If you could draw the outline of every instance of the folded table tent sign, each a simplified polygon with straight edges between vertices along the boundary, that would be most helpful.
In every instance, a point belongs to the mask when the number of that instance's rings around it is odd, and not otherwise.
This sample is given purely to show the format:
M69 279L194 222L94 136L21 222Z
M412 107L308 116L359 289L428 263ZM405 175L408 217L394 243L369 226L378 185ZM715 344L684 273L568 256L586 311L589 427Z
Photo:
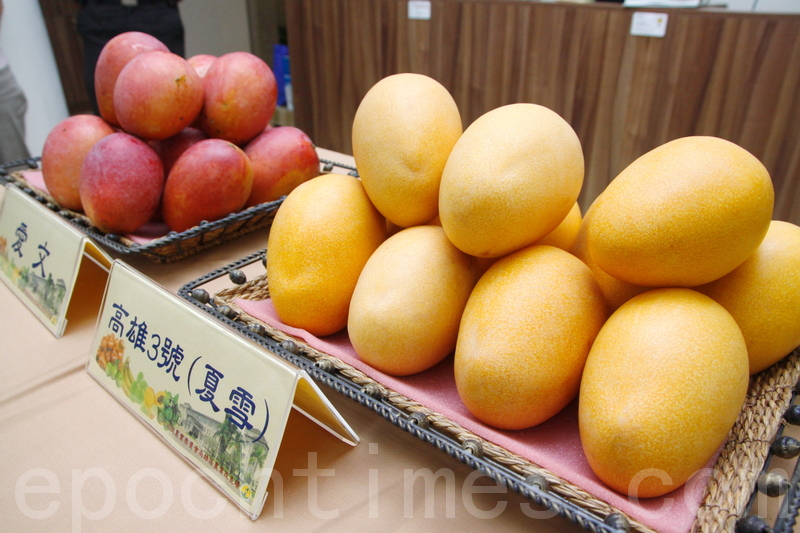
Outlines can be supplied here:
M80 301L75 303L91 305L97 302L82 301L84 293L80 288L84 283L105 283L111 260L93 241L58 217L45 205L11 184L7 184L0 213L0 276L9 288L48 329L57 339L63 335L67 324L67 314L74 296Z
M87 365L87 371L111 394L180 455L200 470L211 482L254 520L259 516L267 496L268 484L292 406L348 444L357 445L358 437L328 401L308 374L240 336L118 260L112 266Z

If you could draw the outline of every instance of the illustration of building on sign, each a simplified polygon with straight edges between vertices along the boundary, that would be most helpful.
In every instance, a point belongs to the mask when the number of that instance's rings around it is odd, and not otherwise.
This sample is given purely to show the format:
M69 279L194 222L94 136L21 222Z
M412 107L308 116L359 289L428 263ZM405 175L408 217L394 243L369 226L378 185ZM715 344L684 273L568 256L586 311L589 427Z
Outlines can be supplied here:
M65 281L61 278L55 279L49 271L46 276L39 275L36 270L27 265L23 266L17 265L13 254L8 254L7 241L4 237L0 237L0 268L7 278L39 309L54 323L57 317L67 290Z
M232 480L235 485L242 483L249 485L255 490L259 481L256 476L262 467L269 453L269 447L256 429L242 430L232 423L228 415L221 423L194 409L189 403L182 403L181 408L180 430L194 441Z

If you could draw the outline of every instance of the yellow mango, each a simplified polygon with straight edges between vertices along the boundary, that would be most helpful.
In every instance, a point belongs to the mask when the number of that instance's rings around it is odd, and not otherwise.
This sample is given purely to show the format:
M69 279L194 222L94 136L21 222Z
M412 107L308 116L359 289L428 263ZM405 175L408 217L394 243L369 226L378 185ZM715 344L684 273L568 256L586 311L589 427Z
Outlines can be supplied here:
M276 213L269 234L266 256L270 295L279 318L288 325L304 329L317 336L326 336L346 327L350 300L360 273L370 256L386 238L386 222L368 198L360 181L354 177L337 174L326 174L301 184L286 197Z
M428 223L437 216L439 186L443 169L452 148L462 132L462 122L456 103L445 87L432 78L421 74L401 73L383 78L370 88L356 109L352 129L352 145L355 162L366 191L376 207L391 223L403 228Z
M613 312L629 299L651 288L625 282L614 277L602 270L590 256L587 244L588 228L593 217L596 203L593 203L587 211L581 223L570 251L574 255L583 261L591 270L599 284L611 312Z
M457 247L468 254L479 257L500 257L532 244L554 230L573 208L582 187L584 175L584 161L580 141L571 126L555 112L545 107L528 102L499 107L482 115L467 128L455 144L444 168L439 191L439 216L446 234Z
M699 292L684 288L662 288L649 291L630 299L611 315L595 339L584 368L579 397L579 424L581 440L586 457L595 474L610 487L623 494L643 498L659 496L678 488L705 466L724 441L742 408L749 382L748 360L744 338L732 316L719 304Z
M576 202L571 209L565 218L561 221L557 227L544 237L538 240L535 244L542 245L550 245L562 249L566 251L570 251L575 241L582 222L582 217L579 204Z
M348 323L348 332L352 345L361 359L375 368L392 375L410 375L427 369L439 362L453 351L463 310L477 277L473 259L456 248L446 237L441 227L432 225L407 228L388 238L371 256L361 273L351 301Z
M725 276L697 289L715 300L729 311L741 329L747 345L751 375L772 365L800 345L800 227L788 222L772 221L766 236L756 251L741 265Z
M596 200L592 223L588 229L587 244L590 256L603 271L616 278L632 284L653 287L690 287L708 283L725 275L744 262L757 248L767 231L772 217L774 194L772 182L766 169L756 157L734 143L714 137L695 136L681 138L664 144L639 157L618 175Z
M503 257L490 266L473 289L462 317L455 353L454 368L458 392L465 406L480 421L499 429L523 429L544 422L565 407L577 394L585 361L594 338L605 320L606 308L602 294L590 270L576 257L556 247L533 245Z

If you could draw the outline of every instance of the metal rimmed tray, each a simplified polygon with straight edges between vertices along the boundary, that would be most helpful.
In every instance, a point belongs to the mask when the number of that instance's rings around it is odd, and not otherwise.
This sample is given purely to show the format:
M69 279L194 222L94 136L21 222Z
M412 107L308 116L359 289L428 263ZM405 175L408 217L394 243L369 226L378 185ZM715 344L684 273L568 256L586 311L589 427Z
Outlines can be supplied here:
M36 157L7 163L0 165L0 184L11 183L50 209L54 214L92 238L100 245L122 254L140 255L159 263L169 263L180 260L243 235L270 225L283 199L257 205L229 215L213 222L202 222L198 225L182 232L171 232L145 243L136 242L125 236L105 233L96 228L84 214L62 208L49 194L29 183L22 175L23 170L39 170L40 158ZM321 172L331 172L336 167L357 176L355 167L320 158L322 168Z
M248 281L242 269L259 262L264 263L266 253L262 250L186 284L177 292L180 296L238 333L306 371L315 379L365 406L406 431L498 481L527 498L592 532L638 531L651 533L655 530L643 525L617 509L517 456L510 458L490 442L464 431L454 433L423 406L398 398L397 394L331 356L318 352L301 341L276 332L264 323L246 314L233 304L233 295L246 293L250 286L267 285L263 274ZM768 532L791 533L800 505L800 472L796 458L800 451L800 442L782 433L786 424L800 425L800 405L795 404L797 379L800 374L800 351L796 350L782 362L753 380L745 407L722 452L710 480L707 495L695 519L693 531L736 531L740 533ZM771 523L754 513L763 494L779 499L779 509ZM783 478L770 470L775 461L792 460L791 474ZM227 275L231 284L212 295L202 287L213 282L217 288ZM743 451L746 455L746 467L741 460ZM714 497L731 503L721 505Z

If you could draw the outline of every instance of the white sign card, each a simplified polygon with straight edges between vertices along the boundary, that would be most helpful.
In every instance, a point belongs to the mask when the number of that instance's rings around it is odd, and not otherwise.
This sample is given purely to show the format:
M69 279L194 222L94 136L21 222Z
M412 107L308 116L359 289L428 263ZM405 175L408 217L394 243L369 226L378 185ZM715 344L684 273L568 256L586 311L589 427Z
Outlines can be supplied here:
M191 463L255 521L266 501L268 484L292 406L350 445L357 445L358 437L306 373L234 331L151 281L122 262L116 261L112 266L86 369L102 386L185 459Z
M431 20L431 2L428 0L409 0L408 5L408 18L412 20Z
M651 7L658 8L696 8L709 5L709 0L624 0L623 7L642 8L647 8Z
M67 322L67 312L75 291L80 270L85 261L91 261L99 265L106 274L111 266L111 258L86 236L71 226L46 207L13 185L7 184L5 190L2 208L0 212L0 277L10 289L49 330L57 339L63 335ZM107 278L101 277L89 281L104 284Z
M664 13L648 12L638 11L633 13L630 30L631 35L638 36L656 37L663 38L666 34L668 18L668 14Z

